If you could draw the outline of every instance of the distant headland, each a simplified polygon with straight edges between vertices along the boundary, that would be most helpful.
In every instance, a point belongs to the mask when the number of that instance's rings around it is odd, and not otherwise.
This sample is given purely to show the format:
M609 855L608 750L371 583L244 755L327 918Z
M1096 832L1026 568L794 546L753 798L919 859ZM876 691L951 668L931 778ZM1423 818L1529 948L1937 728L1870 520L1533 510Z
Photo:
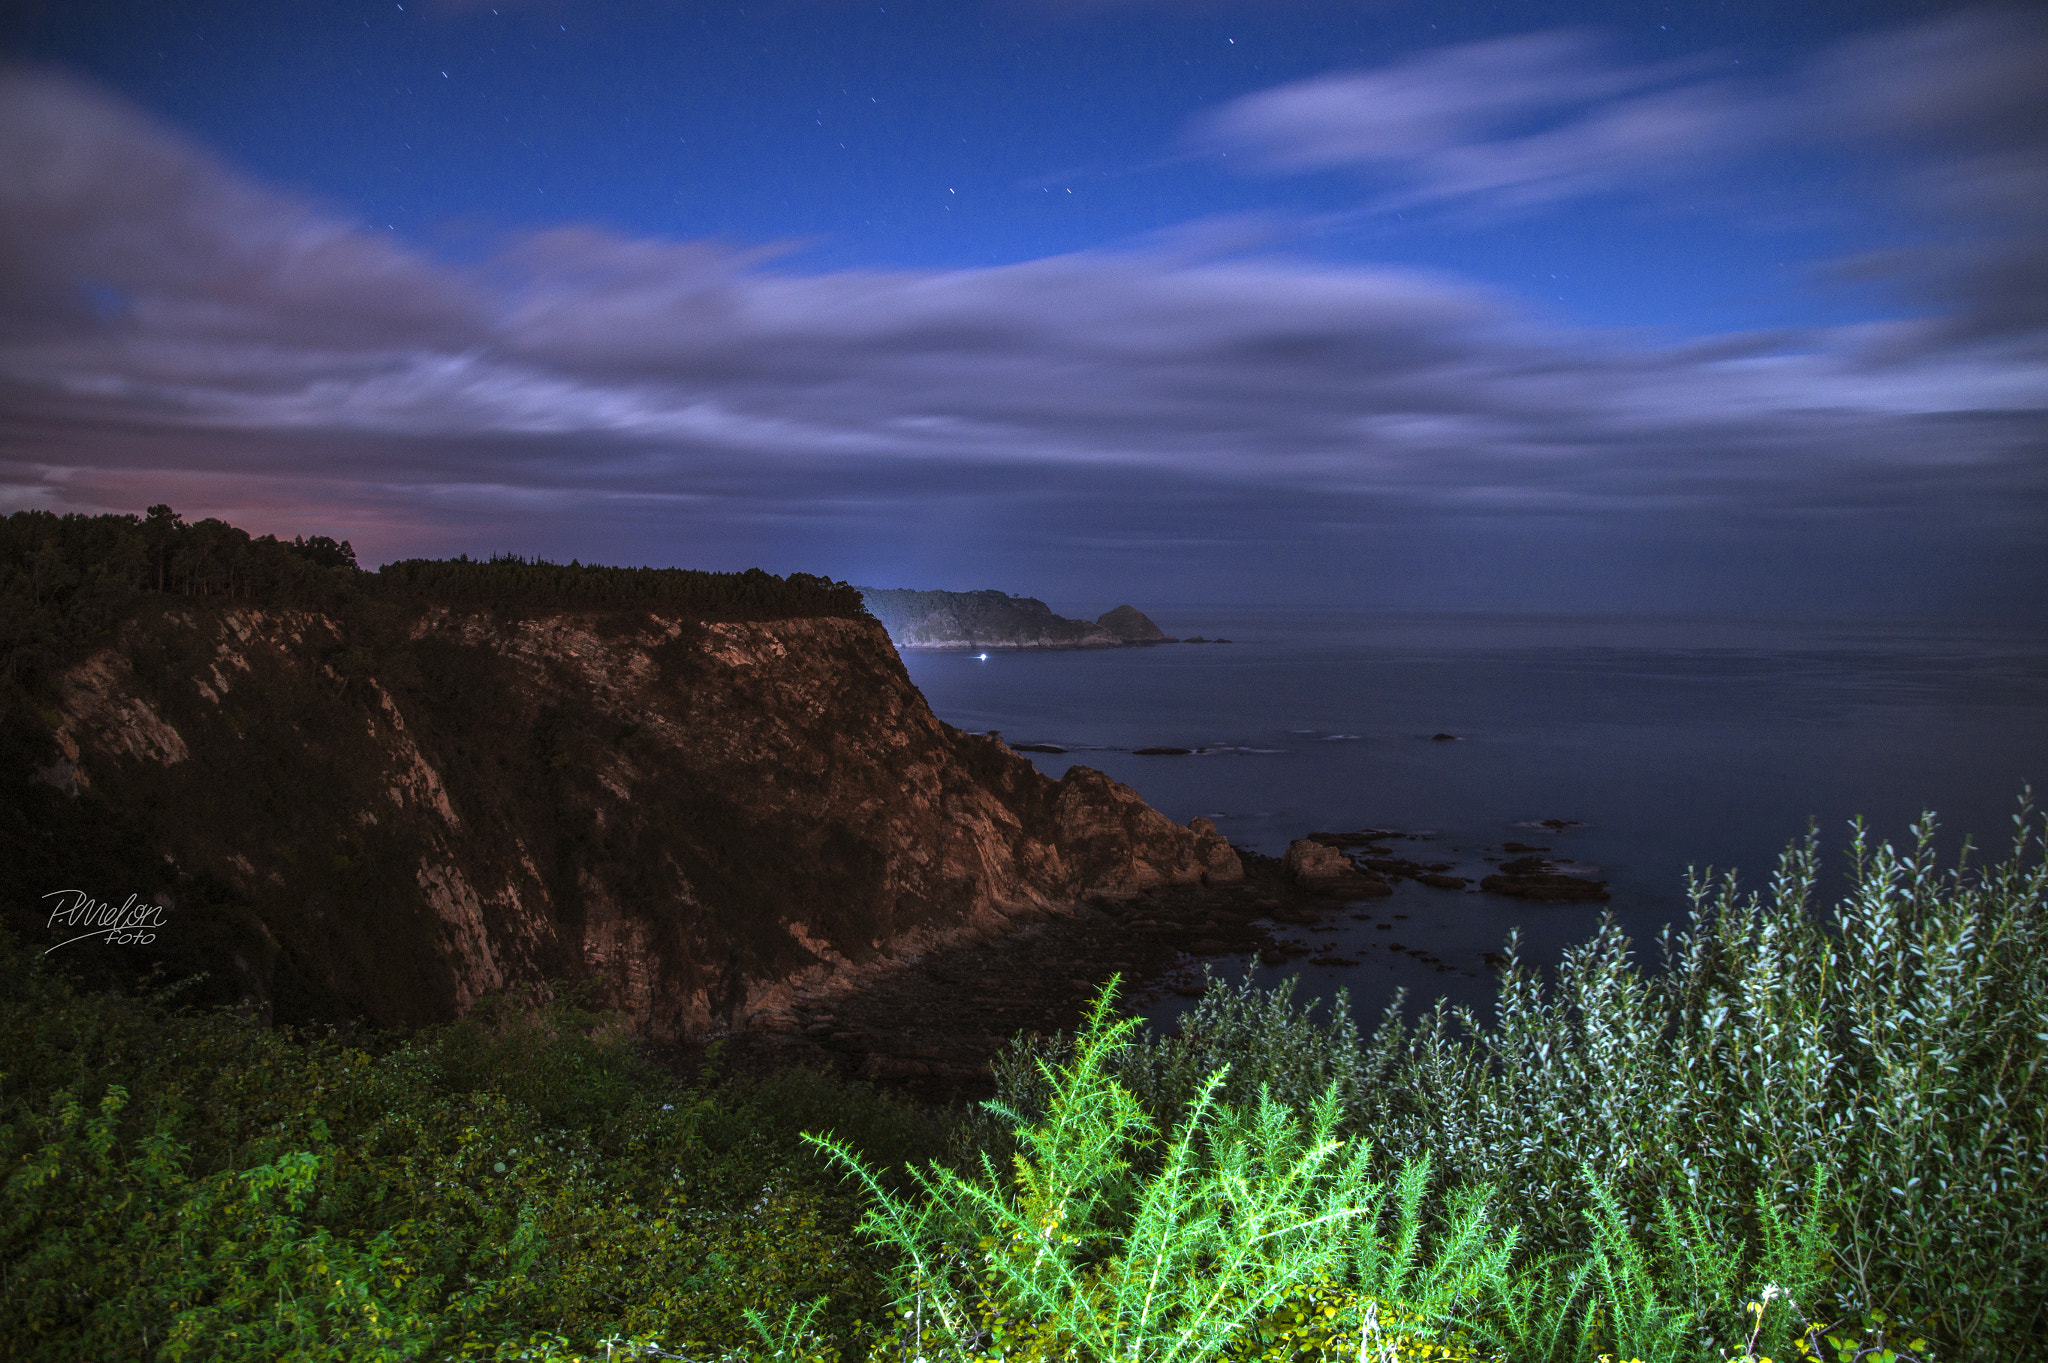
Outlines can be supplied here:
M1012 595L997 589L966 592L863 588L858 588L868 611L883 625L898 649L932 650L996 649L1000 650L1113 648L1178 642L1132 605L1120 605L1092 622L1058 616L1040 599Z

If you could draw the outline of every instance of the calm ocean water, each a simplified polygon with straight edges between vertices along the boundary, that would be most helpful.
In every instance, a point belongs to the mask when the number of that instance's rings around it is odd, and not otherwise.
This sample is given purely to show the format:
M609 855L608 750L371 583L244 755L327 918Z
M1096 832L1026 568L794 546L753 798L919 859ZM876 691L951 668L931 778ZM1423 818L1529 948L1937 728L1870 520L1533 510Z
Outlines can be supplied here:
M1901 841L1922 809L1938 811L1949 848L1968 833L1980 848L2008 847L2017 793L2030 781L2048 799L2048 627L1408 614L1188 607L1149 612L1168 634L1226 636L1232 643L1081 652L905 655L910 673L939 716L960 727L1072 750L1032 758L1050 776L1077 762L1106 770L1177 821L1208 814L1233 842L1276 854L1302 833L1376 827L1423 835L1395 849L1414 860L1458 862L1458 875L1480 876L1505 840L1541 845L1609 880L1612 904L1552 906L1402 883L1393 897L1362 906L1381 920L1404 914L1391 934L1339 915L1340 932L1304 938L1360 961L1356 967L1298 967L1307 994L1346 988L1366 1025L1397 988L1483 1007L1493 994L1481 957L1520 926L1528 953L1549 963L1612 910L1653 960L1656 929L1685 918L1687 868L1736 868L1747 883L1762 885L1786 842L1814 823L1837 855L1857 814L1882 838ZM1384 949L1389 939L1434 953L1441 969ZM1208 749L1188 757L1135 756L1147 745ZM1560 833L1533 826L1548 818L1581 823ZM1842 883L1838 854L1826 883Z

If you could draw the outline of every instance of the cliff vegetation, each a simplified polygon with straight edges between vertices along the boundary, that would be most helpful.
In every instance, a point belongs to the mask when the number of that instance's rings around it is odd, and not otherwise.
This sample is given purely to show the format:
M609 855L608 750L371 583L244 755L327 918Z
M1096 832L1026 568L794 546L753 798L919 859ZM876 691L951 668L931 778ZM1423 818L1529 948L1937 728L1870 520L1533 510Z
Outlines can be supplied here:
M1343 1011L1322 1022L1278 991L1216 989L1174 1037L1148 1037L1115 1016L1108 991L1079 1036L1016 1041L999 1102L968 1122L805 1073L678 1083L648 1065L617 1019L508 994L456 1024L381 1043L255 1027L234 1013L78 990L10 943L0 950L1 1335L28 1359L678 1359L794 1363L1033 1360L1334 1363L1341 1359L1687 1363L2037 1358L2047 1342L2048 1176L2041 1086L2048 1071L2048 881L2038 824L2004 863L1943 872L1924 829L1907 850L1860 844L1848 892L1816 907L1812 845L1794 847L1767 895L1701 885L1691 928L1666 937L1666 970L1643 972L1612 928L1582 946L1549 986L1518 965L1504 979L1496 1021L1436 1011L1409 1027L1395 1010L1363 1041Z
M511 609L662 607L699 620L756 620L807 617L861 618L864 613L856 588L800 573L783 579L756 569L738 573L564 565L506 554L486 560L403 560L366 574L358 569L352 544L322 536L285 541L210 518L189 524L168 506L156 505L144 515L63 515L25 510L0 520L0 679L12 687L33 687L48 668L105 635L114 624L151 599L188 598L258 607L330 609L384 599Z

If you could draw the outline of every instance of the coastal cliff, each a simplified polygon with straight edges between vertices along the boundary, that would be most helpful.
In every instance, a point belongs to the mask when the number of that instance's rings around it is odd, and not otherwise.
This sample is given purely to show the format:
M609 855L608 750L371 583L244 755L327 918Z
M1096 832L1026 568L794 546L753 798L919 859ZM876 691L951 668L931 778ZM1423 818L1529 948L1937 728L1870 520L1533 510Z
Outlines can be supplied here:
M51 941L40 896L67 888L118 904L131 893L166 906L153 944L138 949L94 942L64 949L153 953L171 975L206 969L213 984L283 1022L357 1017L385 1027L451 1019L490 989L560 978L588 981L594 1002L623 1010L646 1036L669 1042L777 1022L793 993L847 988L939 944L1002 935L1024 920L1070 912L1076 899L1241 877L1237 855L1202 821L1180 828L1103 774L1079 767L1053 782L996 739L963 734L933 717L877 622L843 616L707 622L661 608L521 610L385 600L344 609L249 606L164 598L124 618L98 644L49 674L40 705L9 720L5 884L11 927L28 943Z

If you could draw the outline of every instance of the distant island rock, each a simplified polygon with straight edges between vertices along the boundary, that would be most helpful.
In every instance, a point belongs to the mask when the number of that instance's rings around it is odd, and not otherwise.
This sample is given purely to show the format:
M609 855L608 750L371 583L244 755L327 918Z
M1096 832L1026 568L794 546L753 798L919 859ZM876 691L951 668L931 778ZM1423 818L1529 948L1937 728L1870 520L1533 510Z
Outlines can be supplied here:
M1164 634L1155 623L1132 605L1124 604L1098 617L1096 623L1126 643L1143 644L1177 642L1173 638Z
M1065 649L1121 647L1129 642L1099 623L1056 616L1043 601L992 589L969 592L858 588L869 613L882 623L898 649Z

